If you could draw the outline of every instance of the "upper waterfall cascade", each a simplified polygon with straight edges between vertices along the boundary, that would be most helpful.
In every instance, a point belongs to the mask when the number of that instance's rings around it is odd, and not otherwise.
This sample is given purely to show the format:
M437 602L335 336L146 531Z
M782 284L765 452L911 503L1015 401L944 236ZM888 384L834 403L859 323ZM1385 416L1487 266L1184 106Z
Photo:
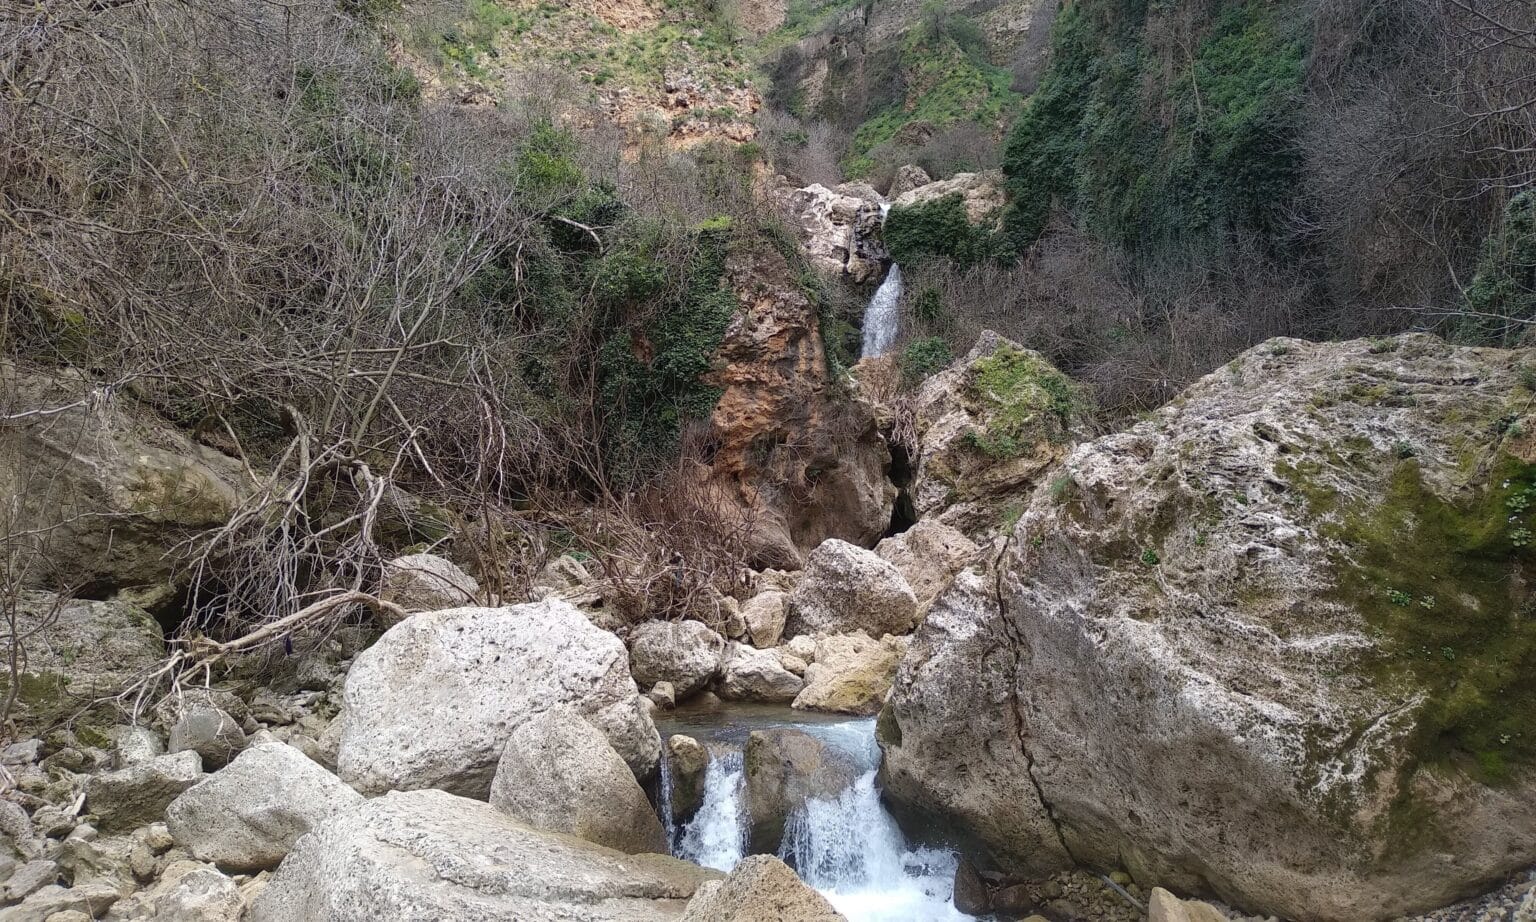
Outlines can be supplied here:
M899 330L898 304L903 293L902 273L899 266L892 262L885 278L869 302L863 321L863 337L861 358L872 358L887 354L894 344ZM889 213L890 204L881 204L882 222Z

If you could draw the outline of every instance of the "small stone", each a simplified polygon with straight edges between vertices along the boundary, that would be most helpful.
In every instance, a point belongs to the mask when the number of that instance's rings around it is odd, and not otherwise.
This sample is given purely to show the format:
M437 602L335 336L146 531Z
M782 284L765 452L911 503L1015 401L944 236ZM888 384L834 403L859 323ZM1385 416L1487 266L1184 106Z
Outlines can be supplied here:
M142 843L134 847L129 856L129 867L135 879L141 883L146 883L155 877L157 866L156 857L152 850L146 845Z
M26 862L16 868L0 893L1 901L9 903L25 899L45 887L56 883L59 877L59 866L51 860L39 859Z
M67 838L71 840L88 841L93 841L98 838L99 833L95 826L88 823L80 823L70 832Z
M147 727L130 727L122 727L118 732L114 757L114 767L121 768L148 761L164 753L164 746L158 734Z
M804 677L804 676L810 666L801 658L785 652L779 652L780 665L786 670L798 676Z
M991 912L992 906L986 886L975 868L969 861L961 860L956 867L953 886L953 901L955 908L968 915L977 916Z
M1123 871L1115 871L1109 875L1109 879L1114 883L1122 887L1130 885L1133 881L1129 874Z
M648 694L649 699L663 709L673 709L676 704L676 695L674 687L671 682L659 681L653 686Z
M801 635L792 638L784 644L784 648L791 654L808 663L814 661L816 650L816 642L814 637L807 635Z
M50 805L38 808L32 815L32 826L39 834L51 838L61 838L69 834L79 822L77 817L72 811Z
M165 853L174 845L174 839L167 824L163 822L155 822L146 827L143 837L144 844L157 855Z
M196 751L202 758L204 766L211 771L224 767L248 744L246 733L230 714L218 708L209 706L196 706L186 710L170 731L168 750L173 753Z
M1038 904L1035 896L1027 885L1017 884L1000 889L992 896L992 907L996 912L1003 913L1021 914L1033 911ZM1058 886L1058 899L1060 895Z
M39 739L23 739L23 742L15 742L0 750L0 765L25 765L43 758L43 741Z
M78 772L84 767L86 760L82 750L71 746L63 748L44 759L42 763L45 770L52 771L60 770L74 772Z

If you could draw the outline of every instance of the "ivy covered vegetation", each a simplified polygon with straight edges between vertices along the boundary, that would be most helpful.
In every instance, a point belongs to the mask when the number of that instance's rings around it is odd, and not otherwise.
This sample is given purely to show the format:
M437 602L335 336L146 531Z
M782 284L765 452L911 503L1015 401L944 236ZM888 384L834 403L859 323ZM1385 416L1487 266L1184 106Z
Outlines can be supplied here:
M908 329L915 336L943 335L961 352L981 329L993 329L1040 350L1075 377L1088 380L1112 416L1155 408L1195 377L1270 336L1337 339L1425 328L1467 343L1511 345L1529 341L1536 321L1536 111L1518 88L1536 83L1536 8L1517 0L1495 0L1489 9L1425 0L1387 4L1357 0L1319 5L1298 0L1239 0L1218 4L1178 0L1080 0L1063 6L1050 31L1049 61L1009 132L1002 162L1010 202L1000 237L965 224L957 203L937 202L892 214L886 238L898 260L922 262L909 274ZM921 318L923 312L948 318L942 331Z
M1211 23L1160 49L1149 34L1150 5L1143 3L1090 1L1070 5L1056 21L1052 40L1053 64L1010 136L1005 161L1014 200L1013 229L1022 240L1032 240L1043 231L1053 204L1071 209L1089 230L1115 244L1142 250L1219 244L1224 234L1240 228L1272 233L1280 227L1283 207L1294 193L1301 163L1297 145L1308 29L1298 4L1255 1L1224 4Z

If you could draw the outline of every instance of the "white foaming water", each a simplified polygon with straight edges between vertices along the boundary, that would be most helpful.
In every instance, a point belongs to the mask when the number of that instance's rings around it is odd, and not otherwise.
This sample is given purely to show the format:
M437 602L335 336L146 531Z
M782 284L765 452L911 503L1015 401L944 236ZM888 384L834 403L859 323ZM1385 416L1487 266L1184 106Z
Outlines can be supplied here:
M677 855L705 867L728 872L744 857L746 849L745 783L742 752L737 749L718 754L712 751L705 777L704 795L697 812L685 828L675 850Z
M909 849L893 817L882 807L875 785L876 772L871 770L835 797L808 802L788 820L780 856L794 865L804 880L822 893L851 922L944 922L970 919L952 906L952 889L957 860L952 852L926 848Z
M884 280L870 301L863 321L863 333L862 358L873 358L887 353L894 343L898 332L899 323L898 304L903 292L902 274L899 266L893 263Z
M863 324L863 336L861 358L873 358L887 353L894 343L899 329L898 305L903 292L903 285L900 267L893 262L884 280L867 306ZM891 207L888 202L880 205L883 226Z
M856 781L833 797L809 801L788 818L779 856L795 867L801 877L823 894L851 922L959 922L971 919L952 906L952 889L957 857L948 850L909 846L897 824L881 803L875 782L881 753L874 739L874 720L848 720L816 723L790 721L780 725L797 726L853 757L864 771ZM675 855L728 873L747 853L748 825L741 735L712 743L702 803L692 820L683 826L673 848ZM670 791L663 791L663 809L670 813ZM670 773L664 774L663 786L670 786Z

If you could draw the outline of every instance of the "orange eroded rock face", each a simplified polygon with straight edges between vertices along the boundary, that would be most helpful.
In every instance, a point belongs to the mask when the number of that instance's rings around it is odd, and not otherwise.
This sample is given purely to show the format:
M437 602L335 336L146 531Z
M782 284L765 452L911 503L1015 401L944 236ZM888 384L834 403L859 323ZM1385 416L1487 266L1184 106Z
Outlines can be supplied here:
M742 307L720 345L713 382L724 390L710 421L716 450L708 470L700 473L724 501L751 518L752 552L761 565L798 567L805 553L830 536L867 546L878 540L888 526L896 491L886 475L891 457L871 409L854 398L829 372L815 308L782 254L767 246L734 256L728 271Z

